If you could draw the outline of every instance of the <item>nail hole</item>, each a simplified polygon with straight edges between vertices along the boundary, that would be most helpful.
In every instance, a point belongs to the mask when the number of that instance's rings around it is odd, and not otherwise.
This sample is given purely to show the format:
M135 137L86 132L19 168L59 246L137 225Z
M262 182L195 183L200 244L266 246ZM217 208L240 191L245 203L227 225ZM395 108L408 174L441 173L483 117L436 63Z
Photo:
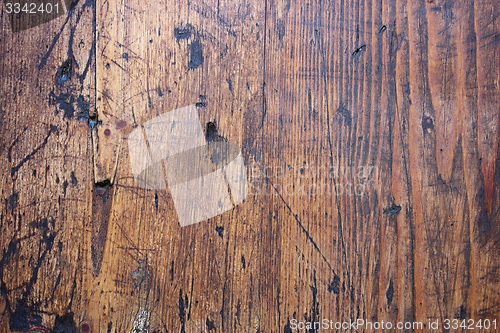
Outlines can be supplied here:
M87 324L85 323L81 325L81 332L84 333L90 333L90 326Z
M95 187L99 188L103 188L111 186L111 184L110 180L106 180L99 182L95 183Z

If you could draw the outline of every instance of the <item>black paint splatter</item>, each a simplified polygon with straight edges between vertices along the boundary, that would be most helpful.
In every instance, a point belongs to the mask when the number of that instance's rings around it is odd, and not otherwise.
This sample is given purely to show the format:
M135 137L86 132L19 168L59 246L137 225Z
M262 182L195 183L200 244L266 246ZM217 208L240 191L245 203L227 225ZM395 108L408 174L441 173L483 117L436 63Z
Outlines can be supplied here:
M395 214L400 212L402 208L400 205L396 205L395 203L391 203L393 204L389 207L384 209L384 214Z
M203 47L202 43L198 40L194 40L191 44L189 48L190 52L190 60L188 64L188 68L191 70L195 69L199 67L203 64L204 60L203 51Z
M353 51L352 55L353 57L358 55L363 51L366 49L366 45L361 45L361 46L357 48L357 49Z
M49 97L49 105L57 105L60 110L64 111L64 118L70 119L74 116L75 112L75 108L74 108L73 104L75 100L73 95L61 93L57 96L53 93L55 92L50 92ZM58 110L56 110L56 115L58 112Z
M63 63L59 68L56 73L56 81L59 85L63 86L65 82L69 81L70 80L73 73L73 61L71 58L63 62Z
M177 40L186 39L190 37L193 34L194 28L191 24L187 24L187 25L174 28L174 35Z
M220 226L219 226L215 228L216 232L218 233L219 237L223 238L224 227Z
M207 318L206 321L206 326L209 331L212 330L214 330L216 328L213 321L209 320L208 316Z
M393 281L391 278L389 286L386 293L386 297L389 305L392 303L394 296L394 286Z
M335 294L339 294L340 292L340 277L337 275L335 275L332 281L328 287L328 291L331 292L333 292Z

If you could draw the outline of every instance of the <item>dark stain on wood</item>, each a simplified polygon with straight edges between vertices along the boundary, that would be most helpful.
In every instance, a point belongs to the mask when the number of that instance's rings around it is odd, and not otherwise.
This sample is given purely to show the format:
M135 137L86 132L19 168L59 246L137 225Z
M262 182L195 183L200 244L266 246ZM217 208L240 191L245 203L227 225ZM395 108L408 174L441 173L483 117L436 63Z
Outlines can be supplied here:
M311 292L311 315L308 321L313 322L318 322L319 320L320 312L319 314L319 309L318 292L316 278L316 271L314 271L313 278L313 284L310 288ZM317 332L317 331L316 327L312 327L312 328L308 331L312 333Z
M70 58L63 62L61 66L58 69L56 73L56 83L61 86L62 86L68 81L71 79L73 72L73 59Z
M206 322L206 326L208 331L215 330L216 328L214 324L214 321L211 321L207 316Z
M430 133L434 128L434 122L432 118L428 116L424 116L421 123L423 132L426 133Z
M390 305L392 303L394 296L394 283L392 279L391 279L387 290L386 292L386 296L388 304Z
M69 182L66 180L64 180L63 185L63 194L66 195L66 192L69 185Z
M340 292L340 277L337 275L335 275L328 287L328 291L331 292L333 292L335 294L339 294Z
M28 128L26 125L20 132L9 146L9 147L7 150L7 158L8 162L12 162L12 152L13 150L20 141L22 137L26 132ZM2 115L2 114L0 111L0 115ZM1 107L0 110L1 112Z
M366 45L361 45L361 46L354 50L352 54L353 57L356 57L357 56L366 49Z
M215 229L219 236L219 237L223 238L224 236L224 227L220 226L217 226Z
M0 282L1 280L2 275L3 277L3 269L6 265L10 263L10 261L11 257L15 255L17 253L19 242L20 244L20 239L18 238L14 238L10 240L6 250L4 250L4 252L2 256L2 260L0 262Z
M128 125L126 121L122 120L121 120L117 122L116 125L116 129L119 130L124 128Z
M208 142L215 142L226 141L226 139L222 136L218 134L218 130L217 125L215 122L207 122L206 127L205 134L207 143Z
M53 231L55 221L46 218L42 218L33 222L32 225L39 229L40 233L39 248L39 254L33 267L31 270L31 276L28 281L24 284L22 296L17 300L15 309L12 310L8 303L6 309L10 314L9 326L11 331L25 331L34 326L41 326L42 322L42 319L39 313L39 308L41 304L38 303L34 304L29 302L28 299L32 294L34 287L38 280L41 267L44 262L47 255L52 249L54 244L54 240L57 232ZM1 271L3 277L3 268L8 258L4 253L2 260Z
M393 202L390 207L386 208L383 210L384 214L396 214L400 212L402 208L401 206L396 204Z
M101 269L109 222L112 204L113 192L114 189L109 179L95 184L92 199L92 215L91 226L92 230L91 241L91 254L93 270L93 275L98 276Z
M74 95L61 93L57 96L52 91L49 95L49 105L57 105L56 114L60 113L59 112L58 108L59 109L63 111L64 111L64 118L69 119L73 118L73 117L75 113L75 109L73 105L74 102L75 104L75 100Z
M187 25L175 27L174 30L174 36L177 40L178 41L182 39L187 39L192 36L192 35L194 31L194 27L190 24L185 24Z
M186 309L188 308L189 304L188 299L183 297L182 288L179 292L178 308L179 310L179 320L181 324L180 333L185 333L186 315Z
M158 86L156 92L157 90L157 93L159 97L163 97L164 95L163 91L162 91L161 87Z
M16 209L18 205L19 197L19 192L14 191L6 200L9 207L12 210Z
M283 332L286 333L293 333L293 329L292 331L290 320L289 320L285 326Z
M40 315L34 307L28 305L26 298L22 298L17 301L16 307L14 311L10 315L9 327L11 331L16 332L23 332L29 329L34 326L41 326L42 322L42 319Z
M74 318L74 313L73 315L72 311L61 316L57 315L54 323L54 327L52 331L54 333L80 333L76 326Z
M42 143L37 147L30 153L23 158L18 164L11 169L11 177L13 177L24 164L35 156L37 152L44 148L47 144L49 139L52 134L57 132L58 128L57 126L53 125L49 125L49 129L47 134Z
M467 309L465 305L463 303L459 308L456 314L455 313L455 318L460 320L464 320L468 318L467 315Z
M196 39L190 44L189 49L189 58L188 69L193 70L199 67L203 64L204 60L203 51L203 46L200 40Z
M83 95L79 95L77 98L77 107L79 110L78 119L81 120L87 120L89 116L90 112L90 104L85 98Z
M95 129L97 126L102 124L102 121L98 119L98 114L96 113L91 114L93 115L89 115L87 123L89 128L91 129Z
M74 186L78 185L78 180L76 176L75 177L75 172L73 171L72 170L70 176L72 185Z
M277 30L276 32L279 40L283 40L286 31L285 24L283 19L279 19L277 22Z
M347 108L347 107L345 104L341 103L340 104L336 111L337 118L340 122L345 124L347 125L351 125L352 123L352 119L351 110Z

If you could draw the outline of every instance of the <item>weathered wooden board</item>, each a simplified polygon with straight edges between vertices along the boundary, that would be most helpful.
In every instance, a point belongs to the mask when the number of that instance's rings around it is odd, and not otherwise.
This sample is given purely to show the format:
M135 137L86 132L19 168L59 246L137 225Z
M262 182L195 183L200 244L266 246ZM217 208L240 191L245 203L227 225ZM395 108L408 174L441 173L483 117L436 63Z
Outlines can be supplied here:
M500 320L499 133L500 109L500 10L494 0L339 1L296 3L289 1L187 1L89 0L66 3L67 13L35 27L13 31L5 5L1 15L0 56L1 205L0 214L0 332L52 331L66 332L294 332L296 326L325 319L340 323L359 320L410 324L411 329L357 327L359 331L446 332L445 319ZM199 223L181 228L173 188L143 189L134 178L131 147L133 130L148 134L147 123L164 113L194 104L207 142L230 142L241 148L249 188L245 201L226 212ZM217 197L221 189L215 186L206 196ZM474 332L495 332L477 327ZM152 150L150 140L143 156Z
M92 187L92 147L87 123L94 106L95 68L94 64L95 50L92 33L94 5L88 2L80 4L64 15L44 24L17 32L12 32L9 19L2 2L0 49L1 94L0 98L1 146L1 187L2 205L0 219L1 254L0 283L1 294L0 309L1 317L0 332L23 332L34 326L62 328L78 319L78 315L85 312L86 289L85 285L87 244Z

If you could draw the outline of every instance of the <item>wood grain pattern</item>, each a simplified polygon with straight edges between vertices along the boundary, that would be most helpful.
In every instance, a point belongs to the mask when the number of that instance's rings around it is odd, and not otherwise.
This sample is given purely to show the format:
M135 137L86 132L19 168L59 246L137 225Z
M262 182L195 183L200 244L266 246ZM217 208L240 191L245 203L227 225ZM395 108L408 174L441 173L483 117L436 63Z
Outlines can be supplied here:
M367 332L444 332L443 319L496 319L500 326L499 197L500 46L499 8L494 0L450 0L314 1L310 2L229 0L186 1L90 0L75 2L67 15L25 31L12 33L5 10L1 13L0 56L1 205L0 214L0 332L26 332L37 327L59 332L294 332L294 322L369 320L376 322L422 322L422 326L404 330L359 328ZM129 160L128 135L145 122L172 110L195 103L204 129L215 125L217 138L240 145L245 159L249 190L245 201L228 212L194 225L180 228L170 190L147 190L136 185ZM428 323L439 319L440 327L434 330ZM477 328L473 332L493 332Z
M95 69L93 63L95 52L92 33L93 7L89 2L72 9L69 14L37 27L16 33L11 32L8 18L2 6L1 23L0 69L2 84L0 101L1 133L1 178L2 208L0 217L1 231L0 305L1 319L0 332L23 332L34 326L59 328L79 318L72 315L84 312L85 290L84 282L86 257L85 239L91 210L91 185L90 181L92 153L87 121L93 108Z

